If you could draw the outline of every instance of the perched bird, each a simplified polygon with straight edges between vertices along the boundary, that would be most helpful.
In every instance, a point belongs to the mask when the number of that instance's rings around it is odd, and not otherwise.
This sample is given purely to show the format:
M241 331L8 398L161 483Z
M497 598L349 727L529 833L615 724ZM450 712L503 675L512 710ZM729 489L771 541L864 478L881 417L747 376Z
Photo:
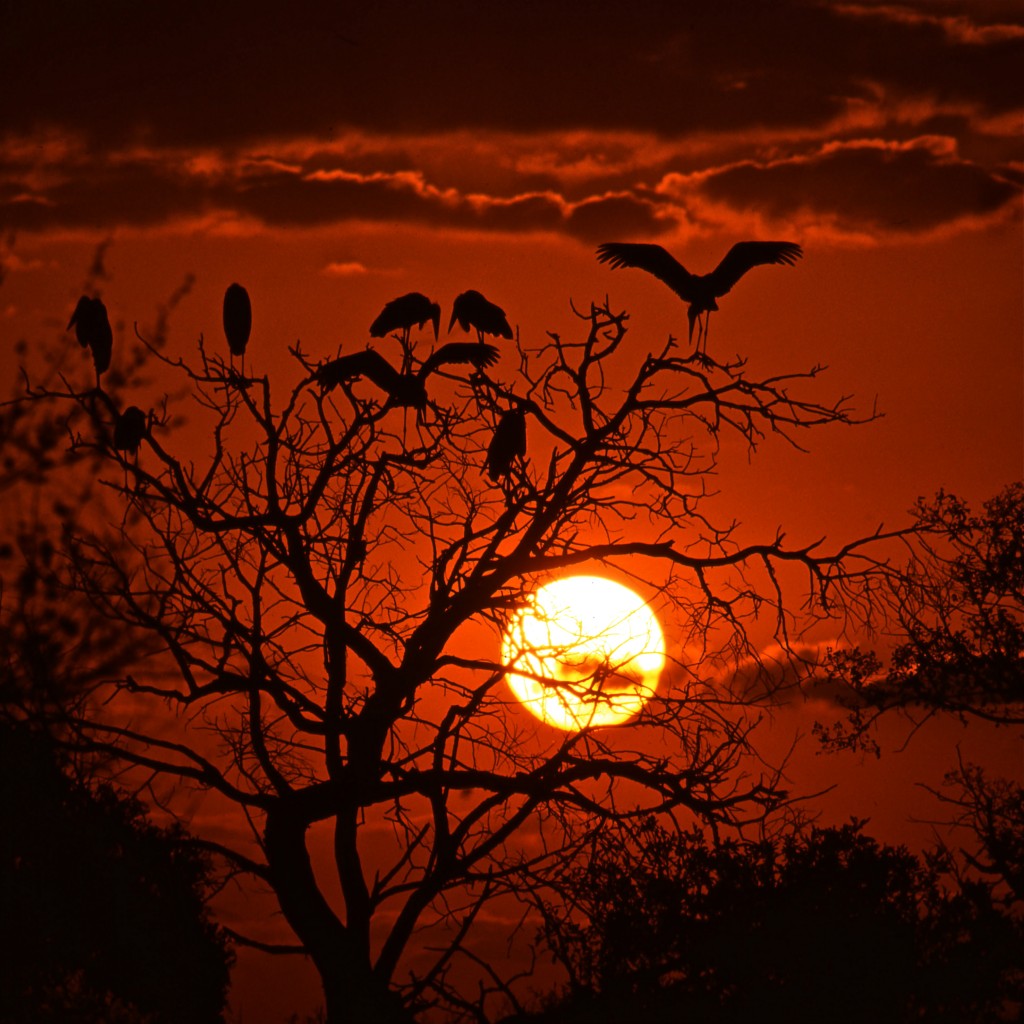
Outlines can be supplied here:
M244 357L252 326L252 312L250 299L247 290L237 283L232 283L225 291L223 303L223 323L224 331L232 356L242 356L244 369Z
M394 332L401 332L403 344L407 344L410 332L413 326L422 327L428 321L432 322L435 340L438 336L441 312L440 305L419 292L412 292L388 302L370 327L370 337L385 337Z
M483 342L483 334L512 339L513 333L505 314L501 308L490 302L479 291L469 290L460 294L454 301L448 330L449 334L457 321L463 330L468 332L471 327L476 330L479 342Z
M323 391L329 391L343 382L365 376L386 393L394 404L404 407L425 408L427 401L425 379L442 366L453 364L472 364L478 369L494 364L499 357L499 351L492 345L481 343L450 343L442 346L425 360L417 372L402 373L397 370L379 353L370 349L337 358L322 365L317 369L315 376Z
M139 407L132 405L119 414L114 428L113 445L116 450L128 452L133 455L137 452L143 438L148 430L148 417Z
M698 349L702 338L706 349L707 323L711 312L719 309L716 299L727 294L746 272L758 265L777 264L793 265L803 254L801 246L793 242L763 241L745 241L734 244L713 272L705 275L691 274L660 245L636 243L604 243L596 250L599 262L608 263L613 269L627 267L643 269L665 283L688 304L689 338L692 344L693 324L705 313L703 330L698 332Z
M487 451L487 472L492 481L497 482L499 478L508 474L515 458L525 456L526 448L526 420L524 411L518 406L504 413L497 425Z
M80 297L68 324L67 331L74 325L78 342L83 348L88 347L91 351L96 373L98 388L100 375L108 369L111 362L113 337L106 308L101 299L84 295Z

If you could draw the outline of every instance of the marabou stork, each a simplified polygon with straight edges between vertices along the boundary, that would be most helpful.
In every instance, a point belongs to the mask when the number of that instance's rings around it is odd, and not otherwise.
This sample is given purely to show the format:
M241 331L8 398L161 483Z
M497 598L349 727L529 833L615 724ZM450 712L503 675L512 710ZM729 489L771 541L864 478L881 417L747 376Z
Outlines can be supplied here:
M244 377L244 357L252 326L252 312L250 299L247 290L238 283L231 283L226 290L223 302L223 326L231 356L240 356L242 360L242 372Z
M469 290L459 294L454 301L448 329L449 334L456 321L467 333L471 327L476 330L478 340L482 345L484 334L509 339L513 339L513 333L503 309L488 301L479 291Z
M773 264L794 264L803 254L801 246L793 242L779 241L745 241L734 244L715 270L705 275L691 274L664 248L656 244L630 243L604 243L596 250L599 262L608 263L613 269L627 267L643 269L665 283L688 304L689 337L691 344L694 325L704 313L703 329L698 331L698 350L706 350L708 320L711 312L719 309L716 300L728 293L744 274L755 266Z
M502 477L508 475L515 458L525 456L526 448L526 422L524 410L517 406L504 413L497 425L487 451L487 471L491 480L496 482Z
M401 332L404 347L408 345L409 335L413 326L422 327L428 321L432 322L435 340L438 338L441 312L440 305L419 292L411 292L388 302L369 328L371 337L385 337L394 332Z
M442 346L425 360L417 372L399 372L379 353L371 349L330 360L317 369L315 377L323 392L329 391L343 382L365 377L388 395L390 403L403 407L413 407L421 411L427 404L426 378L443 365L456 364L471 364L480 369L494 363L499 357L498 350L490 344L450 343Z
M142 441L148 430L148 416L138 407L133 405L128 407L118 415L114 428L113 445L116 450L135 455Z
M108 369L111 362L113 337L106 308L101 299L82 295L78 301L66 329L70 330L74 325L77 339L83 348L88 347L91 351L95 369L98 389L100 375Z

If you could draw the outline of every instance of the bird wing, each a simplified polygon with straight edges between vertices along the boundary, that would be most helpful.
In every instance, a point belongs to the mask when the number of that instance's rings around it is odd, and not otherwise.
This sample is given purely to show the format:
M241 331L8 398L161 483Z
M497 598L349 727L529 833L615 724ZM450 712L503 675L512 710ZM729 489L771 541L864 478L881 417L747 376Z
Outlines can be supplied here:
M666 250L661 245L642 243L604 243L597 248L597 258L599 262L608 263L614 270L625 267L643 269L665 283L686 301L691 302L696 298L693 287L694 276L688 271Z
M396 397L403 391L404 377L379 353L373 350L369 349L349 357L358 361L359 375L366 377L390 396Z
M493 365L499 358L499 350L494 346L486 343L472 342L452 342L441 346L426 359L420 369L419 376L423 379L443 365L456 364L471 364L480 369Z
M801 246L793 242L765 241L746 241L735 243L713 272L705 278L710 284L716 297L725 295L747 271L758 265L779 264L793 265L803 254Z
M365 356L377 354L367 351L338 357L318 367L315 376L322 389L329 390L337 386L341 383L364 375L367 361Z
M485 304L480 316L480 321L478 325L485 333L511 340L514 335L504 310L495 304L485 300Z

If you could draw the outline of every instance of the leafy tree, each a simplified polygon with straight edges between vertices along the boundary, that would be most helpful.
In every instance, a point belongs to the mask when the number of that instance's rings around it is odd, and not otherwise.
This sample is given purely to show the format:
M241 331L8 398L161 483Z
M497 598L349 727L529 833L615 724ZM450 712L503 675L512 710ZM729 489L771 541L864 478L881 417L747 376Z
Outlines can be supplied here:
M879 715L896 708L922 716L948 712L1005 725L1024 725L1024 482L1015 482L984 504L981 513L973 512L965 501L941 491L933 501L919 501L914 511L918 529L915 538L914 555L904 571L892 577L894 645L886 663L875 650L856 647L833 651L828 665L832 679L844 687L853 706L850 721L821 735L835 746L852 745L869 736L869 728Z
M1024 997L1024 930L992 902L987 887L968 884L947 892L935 865L921 862L904 848L883 845L863 834L861 822L833 829L812 829L758 842L710 841L700 829L673 833L649 820L632 833L610 830L594 839L590 857L567 867L557 885L563 900L544 906L546 943L569 974L569 991L545 1011L521 1015L515 1020L577 1024L639 1019L647 1021L988 1021L998 1017L1006 1002Z
M149 822L141 805L106 786L92 786L62 770L46 736L24 725L0 725L0 919L5 951L0 970L0 994L5 1020L15 1024L46 1021L200 1022L221 1020L232 959L226 937L210 920L204 904L211 885L210 866L178 827L162 829Z
M892 577L894 644L885 661L874 649L855 648L833 651L828 665L832 679L844 689L851 709L848 719L817 730L827 748L864 747L878 751L872 728L882 714L907 713L917 724L937 714L952 714L1006 728L1024 724L1024 482L1013 482L975 513L964 500L945 492L917 504L914 555L904 571ZM962 761L948 774L943 788L932 792L954 812L948 824L971 835L966 849L945 851L946 867L994 887L997 896L1012 904L1024 899L1024 791L1018 781L990 777L982 767Z
M68 719L76 750L219 795L237 810L237 842L205 841L205 849L272 890L296 939L273 948L305 952L320 971L329 1021L398 1021L437 1004L486 1018L507 981L471 950L473 925L490 900L530 901L607 824L666 814L715 824L762 819L786 802L775 771L746 756L757 715L714 685L723 661L753 655L769 640L788 646L796 623L828 618L844 625L869 613L872 591L887 570L876 552L879 534L827 552L819 545L789 548L780 534L754 544L740 541L735 523L716 523L707 485L725 442L754 450L768 434L793 442L811 427L858 422L845 399L823 404L807 394L820 370L752 379L742 363L681 355L671 339L649 354L627 339L627 315L592 305L577 341L552 334L538 344L515 343L513 380L496 380L477 346L475 372L404 346L400 371L379 355L315 363L296 345L290 366L244 379L208 345L194 361L155 355L186 396L189 427L179 432L155 424L135 457L111 445L111 406L96 388L49 387L32 393L83 410L91 427L74 432L74 447L109 464L108 484L124 502L117 544L85 517L60 548L79 594L114 621L160 642L163 669L110 675ZM658 696L629 725L564 733L536 723L509 699L498 637L538 583L574 569L636 580L681 639ZM528 454L500 462L486 457L497 425L511 409L525 414ZM607 700L615 674L599 664L580 688L594 701ZM331 830L331 863L313 858L308 834L323 824Z
M997 895L1010 907L1024 902L1024 787L1017 781L990 777L980 766L961 761L957 768L946 776L944 789L933 791L941 801L955 809L950 824L973 835L976 846L974 850L960 850L971 874L975 873L990 884ZM951 868L957 865L958 859L948 850L946 859Z

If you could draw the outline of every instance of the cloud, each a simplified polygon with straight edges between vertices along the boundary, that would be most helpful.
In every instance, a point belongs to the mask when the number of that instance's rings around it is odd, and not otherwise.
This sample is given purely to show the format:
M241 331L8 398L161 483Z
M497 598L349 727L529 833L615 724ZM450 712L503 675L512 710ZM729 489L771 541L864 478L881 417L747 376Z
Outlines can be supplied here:
M681 4L672 0L636 0L626 10L618 0L593 0L585 6L528 0L513 5L467 4L454 0L415 5L393 0L353 6L298 0L285 7L271 0L127 4L106 0L85 4L40 0L8 9L0 45L0 90L15 101L5 107L5 130L23 135L42 125L81 131L95 148L113 148L140 141L153 145L232 146L302 135L326 138L354 129L389 135L506 131L513 132L637 131L671 139L702 132L735 132L829 125L854 101L881 94L966 102L984 113L1019 107L1018 75L1024 44L1013 17L984 17L964 2L936 15L933 4L837 5L828 0L777 0L769 4Z
M651 237L668 232L677 224L662 199L660 210L658 202L626 193L597 197L577 204L572 210L565 225L568 233L583 241L596 242L618 237Z
M553 190L497 195L434 184L419 170L360 172L341 166L326 167L322 155L315 157L313 170L292 159L235 157L207 152L190 156L174 151L135 150L108 155L106 160L81 156L75 163L63 162L63 175L48 175L36 167L0 165L0 213L12 229L37 230L125 225L144 226L212 219L213 223L242 220L288 229L356 221L421 225L447 229L515 233L535 231L564 232L586 239L617 233L655 234L664 231L670 216L657 208L660 198L623 193L590 197L574 203Z
M1003 21L982 24L974 20L980 12L976 6L974 11L958 15L936 14L932 11L917 10L909 6L878 4L873 5L851 3L834 5L839 13L857 18L878 19L897 25L935 27L941 29L951 42L981 46L1007 41L1016 41L1024 39L1024 26ZM1010 13L1005 7L1001 14Z
M767 162L746 161L686 178L667 179L662 186L680 199L701 197L732 209L755 211L769 220L796 221L827 217L841 229L860 232L869 227L903 233L925 232L968 218L984 217L998 213L1020 197L1020 187L1006 176L958 157L954 140L931 137L902 143L868 140L826 145L815 153Z
M321 271L324 275L339 277L360 276L369 273L368 269L363 263L356 261L335 261L327 264Z
M32 231L174 226L219 231L232 224L297 229L356 222L500 233L558 232L589 244L611 238L656 238L689 225L719 226L735 221L764 230L798 228L842 235L925 234L998 216L1019 193L1020 171L1007 158L1001 137L967 130L963 115L948 114L930 123L963 135L932 133L896 138L791 139L787 148L767 141L737 159L735 140L701 139L678 144L637 134L572 136L563 153L551 135L376 138L359 132L322 145L311 139L265 143L255 150L157 148L138 145L94 154L80 138L59 144L44 134L37 150L20 138L0 158L0 220L11 228ZM903 106L902 125L926 116ZM970 158L961 151L961 137L972 148ZM516 177L523 170L533 188Z
M389 0L353 7L298 0L286 10L270 0L82 5L40 0L11 10L0 41L0 88L18 101L6 106L0 155L0 220L17 230L109 230L114 227L301 228L356 221L468 231L561 233L589 244L610 237L654 238L685 225L807 225L820 234L925 234L995 217L1018 191L1020 100L1017 83L1024 54L1023 3L871 4L797 0L743 6L742 18L728 5L639 0L626 11L612 0L595 0L585 7L529 0L505 8L446 0L423 6Z
M738 700L776 705L798 703L808 700L822 702L840 707L853 707L863 703L849 686L830 678L826 666L826 659L831 650L841 645L835 640L816 643L796 643L788 650L777 644L770 645L756 655L721 671L713 685Z

